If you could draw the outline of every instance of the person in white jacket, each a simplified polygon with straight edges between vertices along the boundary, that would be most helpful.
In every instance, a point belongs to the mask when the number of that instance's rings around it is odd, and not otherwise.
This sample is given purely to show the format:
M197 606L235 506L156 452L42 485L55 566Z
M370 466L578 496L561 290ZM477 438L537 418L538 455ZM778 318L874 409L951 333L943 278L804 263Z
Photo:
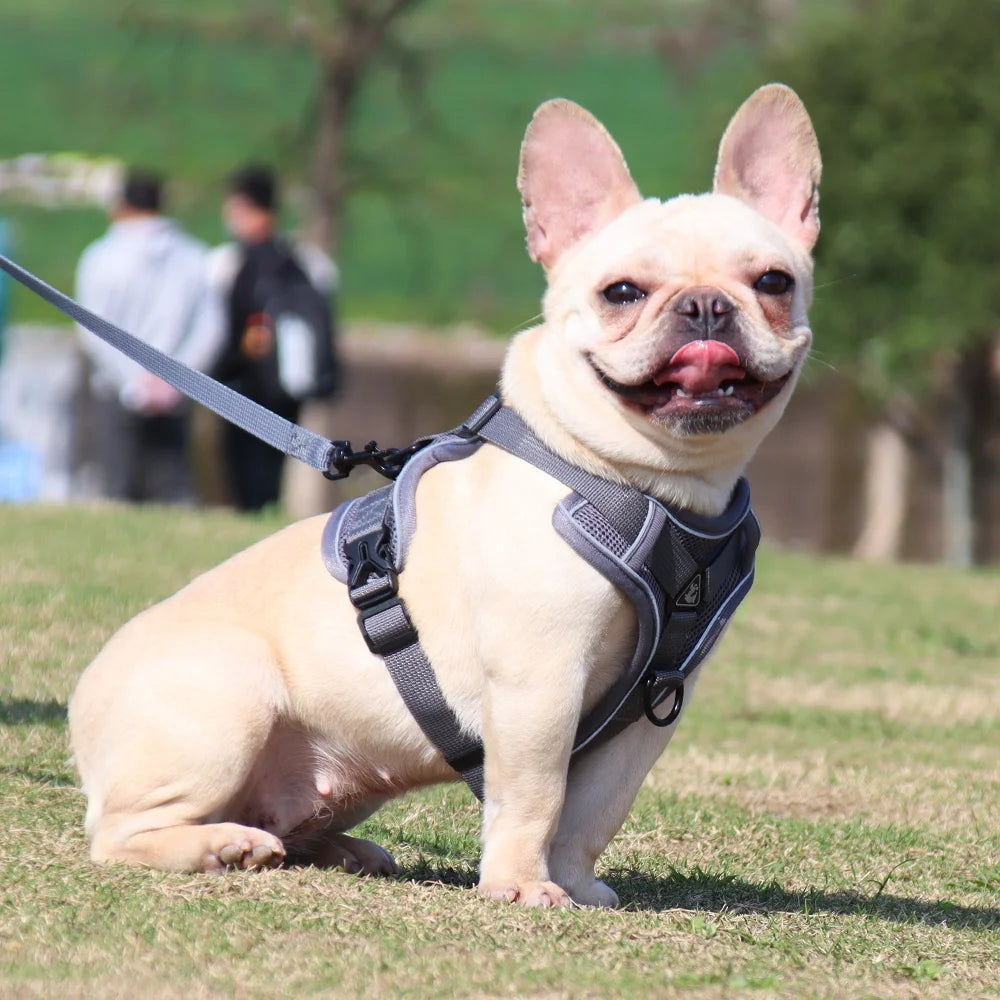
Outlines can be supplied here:
M206 279L207 247L162 213L162 181L156 175L135 171L126 176L120 198L112 207L109 231L86 248L78 264L75 296L87 308L189 366L203 371L211 368L223 347L226 329L222 301ZM96 405L97 456L106 496L127 501L190 502L193 495L187 457L189 404L177 391L89 332L81 330L83 346L91 362L91 386Z

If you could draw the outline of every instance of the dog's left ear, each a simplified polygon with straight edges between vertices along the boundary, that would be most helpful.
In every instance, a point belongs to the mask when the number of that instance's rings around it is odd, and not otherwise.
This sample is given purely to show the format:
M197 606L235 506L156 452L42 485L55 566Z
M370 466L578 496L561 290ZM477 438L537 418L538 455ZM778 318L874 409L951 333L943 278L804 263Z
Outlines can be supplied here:
M769 84L755 91L737 111L721 140L715 173L714 192L735 196L752 206L807 249L812 249L818 237L820 228L818 209L821 162L818 142L806 109L794 91L782 84Z
M560 99L546 102L539 107L527 129L521 149L518 184L522 199L529 255L549 272L567 250L584 238L598 231L641 198L619 148L601 123L583 108L570 101Z

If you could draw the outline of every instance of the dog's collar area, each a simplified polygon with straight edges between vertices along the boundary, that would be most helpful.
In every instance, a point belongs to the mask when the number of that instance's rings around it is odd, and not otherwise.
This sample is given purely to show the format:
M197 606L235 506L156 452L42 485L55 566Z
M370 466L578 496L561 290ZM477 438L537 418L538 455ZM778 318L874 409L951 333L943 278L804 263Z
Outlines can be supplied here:
M462 460L489 441L565 483L570 491L553 514L553 527L576 552L630 597L638 620L638 639L631 658L595 707L580 722L574 742L573 759L644 718L656 726L674 725L683 707L685 682L707 655L751 584L759 530L751 509L747 481L740 479L727 510L716 519L669 508L634 488L604 480L564 461L546 448L525 423L496 396L490 396L461 427L430 440L404 469L394 484L343 505L333 512L323 536L323 558L330 571L348 586L348 594L358 611L358 624L369 650L381 656L405 704L429 739L481 800L483 796L483 747L478 737L467 735L444 696L398 590L398 575L404 567L409 540L415 528L415 494L422 472L442 461ZM674 696L666 712L658 707Z

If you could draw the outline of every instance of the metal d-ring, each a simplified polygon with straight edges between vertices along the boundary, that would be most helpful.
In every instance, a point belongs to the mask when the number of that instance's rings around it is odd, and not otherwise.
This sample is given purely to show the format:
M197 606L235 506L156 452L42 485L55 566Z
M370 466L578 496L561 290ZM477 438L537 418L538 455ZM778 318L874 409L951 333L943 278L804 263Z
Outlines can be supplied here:
M648 720L654 725L660 727L666 727L674 723L680 714L683 705L685 676L680 671L672 671L663 673L650 673L645 680L643 702L644 712ZM674 700L670 710L665 717L658 717L654 712L653 695L653 687L668 682L667 691L674 690Z

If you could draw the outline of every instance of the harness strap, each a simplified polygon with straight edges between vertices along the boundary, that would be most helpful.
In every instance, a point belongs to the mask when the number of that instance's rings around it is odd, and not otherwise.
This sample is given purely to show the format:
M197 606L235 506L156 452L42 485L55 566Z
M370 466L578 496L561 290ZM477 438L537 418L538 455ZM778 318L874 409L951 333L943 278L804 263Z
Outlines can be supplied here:
M273 413L266 408L199 371L192 369L90 311L5 256L0 254L0 267L16 280L67 316L185 395L273 447L324 473L331 471L336 450L335 443Z
M345 540L345 554L351 572L348 582L348 597L358 610L358 625L368 648L381 657L405 705L424 733L453 769L460 773L479 800L484 798L483 753L478 739L465 733L456 715L445 699L404 603L398 596L397 576L388 549L387 517L391 507L387 493L383 519L373 526L366 526Z
M642 529L648 510L648 501L644 494L636 488L602 479L567 462L546 447L512 408L499 405L478 428L479 436L537 467L557 479L589 502L628 538L634 539Z

